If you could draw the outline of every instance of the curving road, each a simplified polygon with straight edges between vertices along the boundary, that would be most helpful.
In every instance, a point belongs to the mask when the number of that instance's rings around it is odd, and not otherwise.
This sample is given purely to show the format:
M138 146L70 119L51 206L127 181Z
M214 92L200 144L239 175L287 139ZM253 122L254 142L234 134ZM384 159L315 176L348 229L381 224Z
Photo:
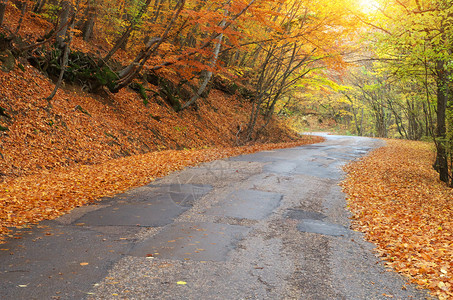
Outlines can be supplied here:
M345 209L345 197L338 185L342 178L341 166L383 143L366 137L326 136L327 142L283 150L268 151L207 163L175 173L151 184L103 201L97 205L80 208L57 220L42 223L43 227L24 232L23 239L10 241L0 247L7 250L0 251L0 299L353 299L427 299L427 293L416 289L395 273L386 271L372 251L373 246L363 240L362 235L349 229L349 214Z

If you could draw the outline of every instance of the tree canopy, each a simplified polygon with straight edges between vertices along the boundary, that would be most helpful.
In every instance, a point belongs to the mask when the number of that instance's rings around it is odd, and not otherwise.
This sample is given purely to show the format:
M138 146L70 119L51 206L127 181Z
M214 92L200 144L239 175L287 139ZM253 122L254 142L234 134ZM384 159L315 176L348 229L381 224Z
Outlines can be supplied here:
M164 97L177 112L195 107L200 98L206 97L213 86L248 98L252 104L249 121L241 126L239 135L242 141L257 139L273 115L296 116L306 113L308 108L315 108L318 114L325 114L355 134L412 139L434 139L438 156L434 165L443 181L451 183L451 139L451 73L453 4L446 0L341 0L337 1L251 0L49 0L5 0L0 3L0 23L7 36L14 54L26 57L30 63L57 79L54 92L48 96L49 103L63 80L75 81L91 92L106 88L114 93L129 86L143 94L148 84L160 85ZM38 17L45 19L40 32L24 35L24 21ZM8 8L19 10L21 15L15 14L14 27L5 15Z

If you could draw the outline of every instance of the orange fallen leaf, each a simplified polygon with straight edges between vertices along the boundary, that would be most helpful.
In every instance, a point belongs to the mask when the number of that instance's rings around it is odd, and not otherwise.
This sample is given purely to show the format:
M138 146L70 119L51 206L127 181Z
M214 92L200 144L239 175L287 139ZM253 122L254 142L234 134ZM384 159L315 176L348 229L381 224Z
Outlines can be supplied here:
M432 294L440 298L444 297L448 298L447 292L450 288L453 280L449 275L449 266L453 257L453 248L451 242L453 227L451 217L453 210L451 204L453 200L453 190L438 181L438 175L432 167L432 149L429 143L409 141L386 140L386 146L375 150L368 156L347 166L345 170L348 174L346 180L342 183L343 189L348 196L348 207L353 213L353 228L365 233L368 240L376 244L378 252L382 259L387 261L386 265L403 274L422 287L430 289Z

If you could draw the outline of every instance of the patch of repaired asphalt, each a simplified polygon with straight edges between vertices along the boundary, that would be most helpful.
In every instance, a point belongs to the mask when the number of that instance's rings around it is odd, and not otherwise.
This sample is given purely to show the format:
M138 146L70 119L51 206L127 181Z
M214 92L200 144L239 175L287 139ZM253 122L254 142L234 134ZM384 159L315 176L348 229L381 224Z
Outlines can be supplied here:
M88 226L142 226L157 227L172 223L175 218L188 209L187 207L183 207L178 205L173 202L169 195L160 195L149 199L145 202L135 203L117 203L112 205L89 213L74 222L79 223L83 223Z
M268 216L278 207L283 195L274 193L256 190L240 190L230 193L225 200L219 202L205 213L212 215L223 216L244 219L259 220Z
M310 219L315 220L321 220L327 217L327 216L321 213L316 212L297 209L290 209L286 212L285 217L298 220Z
M129 226L160 227L172 223L177 217L188 209L194 202L202 197L210 191L212 187L205 185L184 184L182 185L177 184L169 185L152 185L150 189L141 189L140 192L135 192L130 196L123 194L109 200L111 205L88 213L74 222L79 223L83 223L89 226Z
M174 223L164 228L157 234L139 244L129 252L129 255L141 257L154 257L168 259L190 260L203 261L225 261L229 252L234 249L237 243L249 232L250 228L235 225L208 223L191 223L185 222L183 223Z

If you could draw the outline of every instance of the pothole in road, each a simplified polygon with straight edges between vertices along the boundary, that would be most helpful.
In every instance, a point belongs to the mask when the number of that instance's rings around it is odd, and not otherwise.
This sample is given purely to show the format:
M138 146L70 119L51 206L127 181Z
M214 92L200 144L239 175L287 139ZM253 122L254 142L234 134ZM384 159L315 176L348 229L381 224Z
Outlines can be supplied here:
M351 230L343 226L339 225L312 219L304 219L299 223L297 227L299 231L304 232L315 233L324 235L335 236L348 236L351 234Z

